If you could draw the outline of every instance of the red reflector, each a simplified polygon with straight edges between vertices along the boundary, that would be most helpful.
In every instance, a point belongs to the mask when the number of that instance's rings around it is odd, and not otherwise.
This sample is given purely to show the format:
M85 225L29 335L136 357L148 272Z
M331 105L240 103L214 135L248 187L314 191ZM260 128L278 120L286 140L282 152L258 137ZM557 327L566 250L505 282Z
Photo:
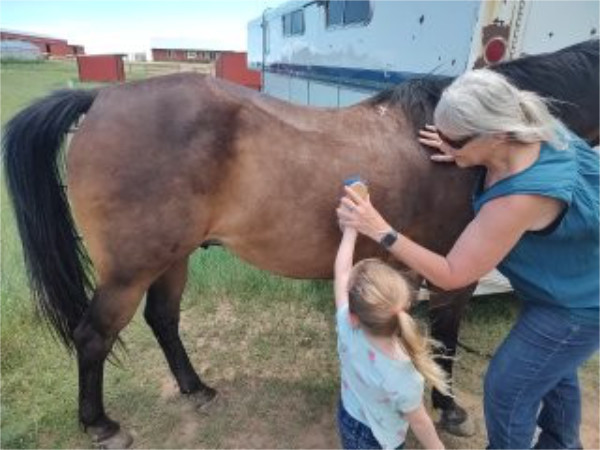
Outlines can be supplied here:
M484 53L484 56L486 63L491 64L496 63L502 60L505 54L506 50L506 42L503 38L497 37L496 38L490 39L486 45Z

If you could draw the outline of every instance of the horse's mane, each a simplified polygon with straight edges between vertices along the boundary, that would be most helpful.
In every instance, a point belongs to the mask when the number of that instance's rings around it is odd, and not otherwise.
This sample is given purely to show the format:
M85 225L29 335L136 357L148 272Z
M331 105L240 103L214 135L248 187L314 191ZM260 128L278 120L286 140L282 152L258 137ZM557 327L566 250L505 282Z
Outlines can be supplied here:
M599 41L595 39L570 46L555 52L529 56L491 66L490 68L504 75L520 89L531 90L551 100L559 96L563 102L573 98L570 94L577 85L594 85L598 88ZM415 132L427 123L433 123L433 111L444 90L455 78L433 75L413 78L385 90L365 100L363 104L374 107L381 105L395 106L401 108L408 119L412 121ZM598 98L598 90L589 94Z
M364 104L374 107L381 105L388 105L392 107L400 107L408 118L412 121L415 131L425 126L426 123L433 124L433 113L436 105L439 100L444 89L453 81L453 77L447 77L428 75L429 76L413 78L385 90L364 101Z

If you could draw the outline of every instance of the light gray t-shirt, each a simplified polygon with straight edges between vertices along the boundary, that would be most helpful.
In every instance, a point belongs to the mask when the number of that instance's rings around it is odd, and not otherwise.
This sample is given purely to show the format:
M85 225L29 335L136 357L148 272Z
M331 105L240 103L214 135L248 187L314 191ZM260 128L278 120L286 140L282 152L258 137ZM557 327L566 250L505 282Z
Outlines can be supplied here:
M394 359L384 354L370 343L361 329L352 326L347 305L337 311L336 316L338 339L338 350L341 366L341 396L344 407L350 415L370 428L373 434L383 448L395 448L405 441L408 424L403 415L416 409L421 405L424 388L423 378L408 358L404 360Z

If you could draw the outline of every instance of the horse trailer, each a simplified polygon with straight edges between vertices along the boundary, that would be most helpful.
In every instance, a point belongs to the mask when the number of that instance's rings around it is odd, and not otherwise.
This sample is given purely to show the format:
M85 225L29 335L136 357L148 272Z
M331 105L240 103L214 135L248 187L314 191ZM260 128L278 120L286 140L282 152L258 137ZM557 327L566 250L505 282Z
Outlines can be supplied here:
M378 91L413 77L427 74L456 76L468 69L476 68L526 55L550 52L597 36L600 10L598 1L562 0L521 0L517 1L491 0L440 1L334 0L298 1L293 0L273 9L268 9L248 24L248 67L262 72L262 92L298 104L331 107L344 107L360 101Z

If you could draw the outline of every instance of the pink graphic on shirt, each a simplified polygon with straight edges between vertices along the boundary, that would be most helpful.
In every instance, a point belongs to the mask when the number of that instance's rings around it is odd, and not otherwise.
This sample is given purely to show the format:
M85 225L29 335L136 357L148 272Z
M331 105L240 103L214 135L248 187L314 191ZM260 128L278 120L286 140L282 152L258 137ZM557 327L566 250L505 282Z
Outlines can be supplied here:
M375 360L376 355L375 354L373 351L374 350L369 349L368 352L368 357L371 362L374 362Z
M355 375L359 381L360 382L363 384L365 384L365 381L364 380L358 371L354 370Z

